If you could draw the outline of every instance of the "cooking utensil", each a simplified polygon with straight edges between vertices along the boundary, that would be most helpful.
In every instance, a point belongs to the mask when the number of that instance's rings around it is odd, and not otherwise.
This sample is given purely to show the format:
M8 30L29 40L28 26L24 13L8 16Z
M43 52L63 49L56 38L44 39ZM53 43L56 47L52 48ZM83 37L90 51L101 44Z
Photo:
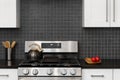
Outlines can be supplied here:
M11 66L12 65L12 61L7 61L8 66Z
M43 51L41 47L39 47L41 46L35 43L34 43L29 46L31 51L31 49L34 50L38 50L39 52Z
M5 41L6 48L10 48L10 41Z
M30 50L28 53L28 59L31 61L36 61L42 59L43 55L42 56L42 51L40 52L37 50Z
M14 51L13 53L14 49L11 49L15 47L16 41L13 41L11 45L10 42L11 41L4 41L6 42L2 42L2 44L6 49L5 48L6 52L6 59L7 61L11 61L14 57Z
M30 47L30 51L28 53L28 59L32 61L36 61L42 59L43 57L42 52L42 48L40 47L41 46L35 43L32 44L28 47Z
M2 45L6 48L7 48L5 42L2 42Z
M16 41L13 41L11 45L11 48L14 48L16 44Z
M12 49L11 48L7 48L7 60L10 61L11 59L12 54L11 56L12 53Z

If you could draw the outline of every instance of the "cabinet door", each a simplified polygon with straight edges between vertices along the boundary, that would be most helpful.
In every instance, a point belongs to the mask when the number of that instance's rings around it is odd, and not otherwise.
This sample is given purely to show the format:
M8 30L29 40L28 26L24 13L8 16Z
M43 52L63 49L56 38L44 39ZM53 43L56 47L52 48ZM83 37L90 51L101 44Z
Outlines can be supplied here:
M114 69L114 79L112 80L120 80L120 69Z
M17 21L19 18L19 11L18 8L19 10L19 6L18 3L19 5L19 0L0 0L0 28L14 28L18 27L18 21Z
M0 80L18 80L17 69L0 69Z
M110 27L110 0L83 0L84 3L83 8L83 17L84 15L83 20L83 27Z
M112 80L112 69L83 69L82 72L82 80Z
M111 0L111 26L114 27L120 27L120 0Z

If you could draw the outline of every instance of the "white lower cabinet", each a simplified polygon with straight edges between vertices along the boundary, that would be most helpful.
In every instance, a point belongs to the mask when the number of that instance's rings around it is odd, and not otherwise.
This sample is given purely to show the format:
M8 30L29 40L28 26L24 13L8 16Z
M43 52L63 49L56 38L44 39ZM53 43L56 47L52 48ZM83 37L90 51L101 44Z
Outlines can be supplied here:
M120 80L120 69L114 69L114 77L113 75L114 79L115 80Z
M112 77L113 74L113 70L111 69L82 69L82 80L112 80L113 79L113 75ZM120 78L118 79L120 80ZM116 80L118 80L117 78Z
M18 80L17 69L0 69L0 80Z

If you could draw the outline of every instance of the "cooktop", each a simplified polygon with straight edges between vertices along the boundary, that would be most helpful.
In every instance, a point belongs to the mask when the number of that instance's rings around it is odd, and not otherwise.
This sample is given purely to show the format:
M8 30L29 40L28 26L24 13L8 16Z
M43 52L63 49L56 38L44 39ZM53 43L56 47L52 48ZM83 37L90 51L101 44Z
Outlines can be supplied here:
M34 61L26 60L22 61L19 65L19 67L77 67L81 66L78 60L79 59L74 59L66 58L62 59L54 58L48 58L50 59L45 59Z

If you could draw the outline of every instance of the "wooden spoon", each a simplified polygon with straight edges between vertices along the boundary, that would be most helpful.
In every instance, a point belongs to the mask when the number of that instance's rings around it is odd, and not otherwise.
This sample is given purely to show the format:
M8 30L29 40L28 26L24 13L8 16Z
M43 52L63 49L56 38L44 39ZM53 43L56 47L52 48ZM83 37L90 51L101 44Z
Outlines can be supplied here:
M10 41L7 41L5 42L6 48L10 48Z
M13 41L11 45L11 48L14 48L16 43L16 41Z
M2 45L6 48L7 48L5 42L2 42Z

